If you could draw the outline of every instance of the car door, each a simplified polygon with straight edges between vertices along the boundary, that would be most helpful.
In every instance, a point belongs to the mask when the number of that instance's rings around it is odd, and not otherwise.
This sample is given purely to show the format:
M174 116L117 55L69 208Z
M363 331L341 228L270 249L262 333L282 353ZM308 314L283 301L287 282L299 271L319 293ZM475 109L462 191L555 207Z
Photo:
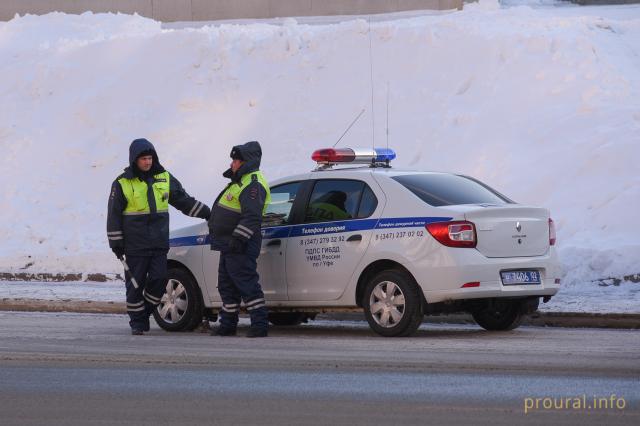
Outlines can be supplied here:
M287 300L287 286L285 264L285 258L291 226L290 225L291 213L301 182L292 182L278 185L271 188L271 201L267 208L263 218L262 233L263 237L261 251L258 260L258 271L265 295L267 300Z
M304 218L301 224L293 226L287 244L286 258L287 290L290 301L329 301L338 299L343 293L351 278L356 267L366 251L377 219L372 217L377 205L377 198L367 183L361 180L351 179L319 179L314 182L304 206Z

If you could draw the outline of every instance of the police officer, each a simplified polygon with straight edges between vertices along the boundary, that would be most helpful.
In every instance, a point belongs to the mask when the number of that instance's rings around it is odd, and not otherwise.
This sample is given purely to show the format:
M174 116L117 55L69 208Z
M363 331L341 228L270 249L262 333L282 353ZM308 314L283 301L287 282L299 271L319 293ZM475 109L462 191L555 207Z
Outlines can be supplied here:
M347 195L345 192L341 191L332 190L319 198L311 202L307 212L307 219L318 222L327 221L345 220L352 218L346 210L345 203L347 199Z
M209 207L189 196L176 178L163 168L152 144L147 139L136 139L131 144L129 150L129 165L119 177L113 182L108 204L107 235L111 249L121 261L126 256L125 270L127 311L129 315L132 335L141 335L150 328L149 321L150 315L159 303L164 292L167 281L167 260L169 229L169 214L168 209L169 203L187 215L207 220L210 215Z
M211 238L211 249L220 251L218 278L218 288L223 304L220 314L220 326L212 331L211 335L228 336L235 336L241 300L251 317L251 325L246 337L266 337L268 333L268 314L257 271L257 259L260 252L262 238L261 231L262 217L270 200L270 192L266 181L259 169L262 152L258 142L252 141L233 147L230 155L232 159L231 166L222 175L231 180L214 202L208 224Z

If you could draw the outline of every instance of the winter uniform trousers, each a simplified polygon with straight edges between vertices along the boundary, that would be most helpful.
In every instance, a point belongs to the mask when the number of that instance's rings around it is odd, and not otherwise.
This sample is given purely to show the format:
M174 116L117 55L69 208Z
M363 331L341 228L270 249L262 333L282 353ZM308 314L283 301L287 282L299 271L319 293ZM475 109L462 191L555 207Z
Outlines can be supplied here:
M148 327L149 321L149 317L160 302L161 298L165 291L165 286L167 282L167 253L162 253L149 256L126 256L126 261L131 273L126 273L126 295L127 309L130 319L129 323L132 329L136 329L143 330ZM139 288L135 287L131 279L131 274L135 279Z
M242 253L234 253L225 250L220 252L220 259L218 273L218 288L223 304L222 308L219 313L221 329L235 329L238 322L238 316L241 302L243 302L251 318L251 327L268 329L268 313L263 292L259 283L259 276L257 272L257 259L260 248L260 239L253 239L248 242L246 251Z

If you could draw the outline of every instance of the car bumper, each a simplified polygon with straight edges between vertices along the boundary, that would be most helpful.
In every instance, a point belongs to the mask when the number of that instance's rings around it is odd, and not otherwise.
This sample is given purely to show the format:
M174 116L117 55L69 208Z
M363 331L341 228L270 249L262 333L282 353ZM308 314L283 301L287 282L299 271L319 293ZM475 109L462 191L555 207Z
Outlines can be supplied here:
M560 266L553 248L545 256L506 258L487 258L476 250L457 249L452 251L446 256L440 257L436 263L427 260L417 263L418 267L413 273L422 290L428 303L434 303L452 300L505 297L552 296L556 294L560 287ZM541 277L541 284L503 285L500 272L508 270L535 270L539 272ZM475 283L470 287L462 287L468 283Z

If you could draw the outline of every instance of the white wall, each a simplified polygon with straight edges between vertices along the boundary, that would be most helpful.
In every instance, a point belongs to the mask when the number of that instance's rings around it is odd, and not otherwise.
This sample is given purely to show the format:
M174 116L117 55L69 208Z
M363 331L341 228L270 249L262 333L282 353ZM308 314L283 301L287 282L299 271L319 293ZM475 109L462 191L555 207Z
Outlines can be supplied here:
M430 9L435 10L462 9L462 0L2 0L0 4L0 20L9 20L17 14L44 14L55 11L70 13L82 13L86 11L134 13L164 22L181 21L205 21L223 19L267 18L290 16L316 16L385 13L410 10Z

